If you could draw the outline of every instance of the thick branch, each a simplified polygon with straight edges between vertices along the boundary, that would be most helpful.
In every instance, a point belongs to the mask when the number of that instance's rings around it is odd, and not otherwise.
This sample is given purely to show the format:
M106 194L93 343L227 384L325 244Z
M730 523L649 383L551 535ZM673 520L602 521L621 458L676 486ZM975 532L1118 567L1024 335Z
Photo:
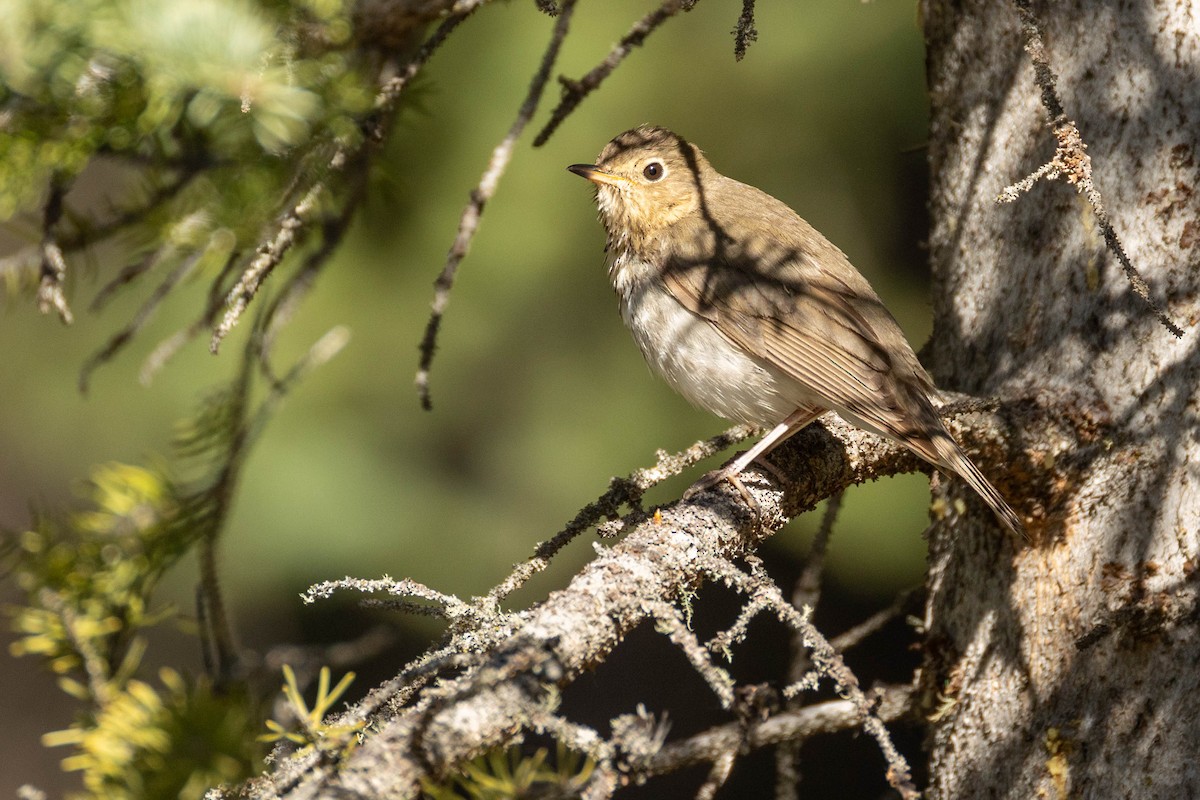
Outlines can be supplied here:
M499 635L509 644L482 665L436 683L395 716L373 721L375 731L338 771L305 759L286 761L251 789L259 798L288 796L415 797L422 777L438 773L512 739L521 729L533 726L555 702L557 692L584 671L603 661L631 630L649 618L656 605L695 590L706 578L705 564L744 557L798 513L852 484L922 468L913 455L830 416L784 445L772 459L795 479L782 489L772 485L766 475L749 470L744 481L759 506L757 515L745 508L737 491L724 488L665 506L654 516L637 515L639 521L624 540L602 552L568 584L534 609L505 617L507 631L481 631L483 641ZM1004 464L1024 462L1009 450L1005 424L998 415L973 412L969 432L960 424L949 425L986 472L997 473ZM1061 431L1051 418L1039 417L1028 424ZM1024 429L1023 440L1039 441L1046 431Z

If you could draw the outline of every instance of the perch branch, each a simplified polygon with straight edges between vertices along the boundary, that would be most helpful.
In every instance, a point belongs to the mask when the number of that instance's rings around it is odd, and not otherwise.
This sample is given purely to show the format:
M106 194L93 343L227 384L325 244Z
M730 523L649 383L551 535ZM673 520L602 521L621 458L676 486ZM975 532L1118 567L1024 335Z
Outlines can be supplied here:
M666 598L683 597L716 574L737 584L740 592L770 597L772 610L793 625L808 625L762 577L726 570L733 560L745 557L796 514L849 485L922 467L909 452L830 417L793 437L778 450L774 460L791 477L780 487L765 473L748 469L743 481L759 506L758 515L746 510L737 491L725 487L659 508L659 515L644 515L617 544L605 549L565 587L531 610L504 616L504 625L455 633L456 642L398 678L350 714L371 717L371 733L336 771L300 756L284 760L248 788L260 797L332 795L414 797L420 790L420 780L510 741L523 729L532 729L562 688L601 661ZM807 646L815 649L813 662L837 680L852 701L853 718L883 743L887 741L883 713L860 688L819 634L807 630ZM952 422L950 429L968 445L981 437L992 442L1007 429L1000 417L974 414L970 431ZM601 764L586 796L605 797L613 766ZM888 748L893 784L906 790L902 759ZM473 638L477 648L469 655L453 651ZM458 663L452 672L440 665ZM416 679L423 687L407 687ZM995 458L1012 458L1006 451Z

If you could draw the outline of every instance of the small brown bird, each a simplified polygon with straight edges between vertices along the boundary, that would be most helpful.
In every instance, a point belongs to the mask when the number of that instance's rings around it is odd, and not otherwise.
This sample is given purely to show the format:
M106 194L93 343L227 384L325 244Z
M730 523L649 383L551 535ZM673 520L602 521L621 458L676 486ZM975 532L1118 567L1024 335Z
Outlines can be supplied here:
M755 446L692 487L689 495L736 476L753 461L830 409L854 424L902 444L932 465L965 478L1011 532L1025 534L1020 519L946 431L930 399L936 390L891 313L845 255L779 199L718 173L694 145L662 127L644 126L620 134L603 149L596 164L576 164L567 168L597 185L596 201L607 232L608 269L624 319L651 368L693 404L721 417L772 429Z

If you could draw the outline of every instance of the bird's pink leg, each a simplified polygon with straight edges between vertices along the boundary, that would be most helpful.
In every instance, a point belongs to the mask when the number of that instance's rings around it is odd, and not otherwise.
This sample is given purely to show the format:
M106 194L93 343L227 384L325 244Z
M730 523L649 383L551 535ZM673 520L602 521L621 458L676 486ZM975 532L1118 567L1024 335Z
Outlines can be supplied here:
M721 468L707 473L684 493L684 499L689 499L698 493L711 488L722 481L728 480L752 507L757 505L738 478L739 474L754 461L771 450L792 435L805 427L825 411L809 407L800 407L765 435L750 449L740 454ZM780 478L782 477L775 468L764 461L759 461L763 466Z

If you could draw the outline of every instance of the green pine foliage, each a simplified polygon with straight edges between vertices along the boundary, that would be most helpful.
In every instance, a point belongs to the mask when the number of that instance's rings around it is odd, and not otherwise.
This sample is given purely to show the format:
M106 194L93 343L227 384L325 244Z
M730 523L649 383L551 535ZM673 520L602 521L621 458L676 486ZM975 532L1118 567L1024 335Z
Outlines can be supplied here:
M104 215L67 214L56 234L69 254L117 232L134 233L145 252L170 243L181 257L198 248L219 265L235 246L252 246L278 208L263 197L285 201L299 174L323 168L334 148L359 142L361 120L372 106L371 79L364 77L363 50L352 45L351 0L312 0L290 3L261 0L8 0L0 33L0 222L39 209L52 185L64 189L90 164L104 158L128 169L131 185L121 192L121 206Z
M62 767L81 772L86 798L200 798L209 787L246 778L259 761L252 734L258 712L238 687L216 693L207 679L188 679L171 669L161 669L157 683L137 678L147 644L146 630L177 618L174 609L154 606L152 596L159 579L198 541L184 515L185 495L162 469L112 463L97 467L87 485L88 507L58 522L45 517L18 539L17 583L27 594L26 604L13 609L13 626L20 637L12 647L14 655L38 655L57 676L61 689L81 701L78 719L69 729L46 734L44 744L72 748Z
M355 678L354 672L347 673L334 687L330 687L331 672L328 667L322 667L319 672L316 697L311 707L306 703L292 667L285 664L282 668L285 680L283 691L290 711L298 723L294 728L273 719L265 720L269 732L259 736L259 740L265 742L288 741L302 748L314 748L327 752L349 754L358 743L358 735L363 726L363 722L326 723L325 719Z
M231 504L239 466L279 400L310 369L336 353L344 339L336 329L253 402L260 360L259 335L246 347L238 377L205 399L197 413L178 427L173 461L150 466L110 463L97 466L83 487L84 507L69 514L39 516L28 531L5 534L3 551L25 599L9 611L18 637L12 646L14 656L38 656L57 677L61 689L79 701L79 713L70 728L45 735L46 745L71 747L63 769L80 771L87 798L199 800L209 788L246 779L261 763L261 746L254 736L262 724L263 710L243 672L218 663L216 679L187 677L172 669L159 670L156 682L141 674L150 628L168 623L189 627L173 608L154 604L154 593L162 577L183 558L193 554L210 561ZM338 749L352 747L357 727L326 726L322 720L349 684L349 677L330 690L328 670L323 670L316 704L305 707L295 677L289 678L289 699L300 711L306 736ZM222 617L202 620L208 647L232 646ZM219 586L202 568L203 608L219 608Z
M540 748L530 755L523 755L520 747L497 748L464 765L460 772L443 783L423 782L423 791L430 800L518 800L522 798L545 800L576 798L580 796L596 766L591 759L580 756L559 743L556 749L556 757L551 763L546 748Z

